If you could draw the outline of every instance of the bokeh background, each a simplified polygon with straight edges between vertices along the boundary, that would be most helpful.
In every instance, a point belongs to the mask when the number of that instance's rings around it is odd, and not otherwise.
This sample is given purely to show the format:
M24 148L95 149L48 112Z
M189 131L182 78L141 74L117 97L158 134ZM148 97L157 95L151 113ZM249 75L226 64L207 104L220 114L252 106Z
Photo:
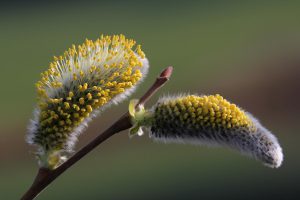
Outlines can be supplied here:
M95 39L101 34L115 34L122 33L141 44L151 64L151 70L146 80L131 98L138 98L163 68L170 65L174 66L174 74L169 83L149 102L148 106L154 103L160 95L179 93L220 94L251 112L261 120L263 124L275 133L282 145L285 157L282 167L278 169L270 169L251 159L226 148L212 148L173 144L166 145L153 142L146 136L129 139L126 131L116 135L100 146L60 177L41 194L37 199L205 199L300 199L299 121L300 115L300 22L300 1L72 1L68 2L54 1L43 3L36 1L14 1L0 6L0 155L0 200L19 199L22 194L31 184L37 170L37 166L32 149L24 141L27 125L36 101L34 83L39 79L39 75L47 66L54 55L59 55L72 44L81 44L85 38ZM77 149L97 135L127 109L128 100L117 106L112 107L91 123L85 134L81 135Z

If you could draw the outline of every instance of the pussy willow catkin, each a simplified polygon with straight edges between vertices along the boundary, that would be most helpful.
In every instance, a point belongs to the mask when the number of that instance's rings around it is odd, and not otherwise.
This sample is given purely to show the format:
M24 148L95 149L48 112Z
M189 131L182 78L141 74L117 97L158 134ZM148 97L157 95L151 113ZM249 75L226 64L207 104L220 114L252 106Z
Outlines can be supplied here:
M138 112L137 118L132 121L140 126L144 126L150 128L150 137L156 140L167 142L173 142L215 145L222 145L231 147L251 156L261 161L266 165L272 167L278 167L281 165L283 158L282 150L275 136L265 128L250 114L244 111L235 105L229 102L219 95L201 96L189 95L182 96L162 98L151 110Z
M35 112L35 116L30 125L29 129L28 142L38 147L38 155L41 165L45 167L54 168L60 161L62 152L71 151L78 135L87 124L87 122L101 110L111 103L117 103L133 92L134 88L141 79L144 78L148 70L148 62L139 44L135 47L135 41L131 39L126 39L124 35L115 35L113 36L102 36L95 41L87 40L81 45L77 47L74 45L63 54L63 56L55 57L46 71L41 74L41 80L36 83L38 98L38 105Z

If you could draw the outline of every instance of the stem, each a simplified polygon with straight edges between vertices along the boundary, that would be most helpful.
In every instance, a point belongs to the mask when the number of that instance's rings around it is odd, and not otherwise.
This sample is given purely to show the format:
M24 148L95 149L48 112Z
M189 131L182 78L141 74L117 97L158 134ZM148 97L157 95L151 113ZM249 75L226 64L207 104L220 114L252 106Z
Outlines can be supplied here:
M44 189L52 182L64 172L96 147L110 137L119 132L127 129L131 128L132 124L131 125L130 117L128 112L127 112L121 116L119 120L118 120L107 129L103 133L99 135L89 143L77 152L65 162L55 169L51 170L46 168L40 168L32 185L29 189L23 196L20 200L32 200ZM168 81L172 73L173 67L167 67L160 75L153 84L148 90L140 99L136 106L143 105L147 102L154 93Z
M164 85L166 81L168 81L170 77L171 76L173 71L173 67L171 65L164 70L162 71L160 75L156 80L154 83L148 90L140 99L137 105L135 106L138 107L140 105L144 105L151 97L154 93Z

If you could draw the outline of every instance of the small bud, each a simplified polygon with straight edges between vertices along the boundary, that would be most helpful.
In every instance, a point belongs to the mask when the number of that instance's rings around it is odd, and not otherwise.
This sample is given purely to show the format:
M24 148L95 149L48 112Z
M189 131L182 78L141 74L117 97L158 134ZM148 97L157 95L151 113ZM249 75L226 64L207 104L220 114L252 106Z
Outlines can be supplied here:
M238 150L243 153L247 154L261 161L268 166L277 168L281 165L283 158L282 150L275 136L265 128L250 114L244 111L235 105L229 102L219 95L201 96L190 95L171 98L163 98L151 109L152 117L148 117L147 124L139 122L139 126L145 126L151 129L150 137L157 141L186 143L216 145L228 146Z
M42 167L55 168L62 160L62 153L71 151L77 139L78 134L87 126L87 122L109 104L114 103L118 103L134 91L134 87L145 77L148 70L148 62L139 45L134 51L133 49L136 41L127 39L122 35L117 35L113 36L103 36L96 41L86 40L85 43L77 47L74 46L64 53L64 56L55 57L48 70L42 74L42 78L36 85L38 93L38 107L35 112L35 116L30 125L27 141L31 144L38 146L38 157ZM134 63L139 63L139 65L134 65Z

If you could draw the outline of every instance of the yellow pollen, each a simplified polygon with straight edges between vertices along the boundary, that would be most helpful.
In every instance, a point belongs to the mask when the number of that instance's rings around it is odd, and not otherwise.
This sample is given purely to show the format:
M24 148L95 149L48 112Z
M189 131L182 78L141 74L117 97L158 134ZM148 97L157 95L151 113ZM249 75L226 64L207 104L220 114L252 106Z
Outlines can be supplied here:
M69 93L69 97L73 97L74 95L74 93L70 91Z
M67 110L68 108L69 110L70 106L68 102L64 102L64 105Z
M181 97L176 99L172 99L165 102L160 106L166 109L170 113L174 112L175 115L180 117L181 121L184 120L191 120L194 124L197 120L202 126L210 126L214 128L218 126L221 126L225 128L230 128L243 126L252 128L254 127L253 123L246 114L245 112L240 109L234 104L232 104L219 95L202 96L198 96L190 95L191 96Z
M84 105L85 101L84 102L84 98L80 98L79 101L80 104L83 105Z
M91 105L87 105L86 107L88 112L92 112L92 110L93 110Z
M93 98L91 93L88 93L86 96L88 100L92 100Z

